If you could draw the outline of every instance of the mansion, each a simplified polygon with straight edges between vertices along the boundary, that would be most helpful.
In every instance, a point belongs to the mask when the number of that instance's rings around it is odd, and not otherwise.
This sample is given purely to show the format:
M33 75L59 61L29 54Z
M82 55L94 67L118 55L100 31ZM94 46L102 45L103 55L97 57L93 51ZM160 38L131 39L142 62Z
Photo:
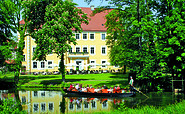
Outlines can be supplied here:
M105 15L107 15L109 11L104 11L93 16L91 16L92 12L94 8L81 7L77 7L79 8L85 13L86 13L89 18L89 24L87 25L83 23L81 26L82 26L83 32L81 33L76 33L74 32L77 44L78 45L71 45L72 48L67 52L64 55L64 62L66 69L66 71L76 70L77 68L80 70L87 70L90 66L90 70L104 70L102 71L111 70L115 70L115 71L119 69L119 67L110 64L109 55L109 49L106 45L106 35L107 35L106 31L105 22L106 22ZM47 61L38 61L32 60L33 56L33 54L36 48L36 44L34 41L34 39L29 36L28 35L25 39L24 59L22 63L24 67L25 67L27 72L41 72L46 71L46 70L50 72L54 71L58 71L59 64L60 60L54 52L46 56ZM24 24L24 20L22 20L21 22L20 20L20 24ZM18 32L18 34L18 39L20 36Z

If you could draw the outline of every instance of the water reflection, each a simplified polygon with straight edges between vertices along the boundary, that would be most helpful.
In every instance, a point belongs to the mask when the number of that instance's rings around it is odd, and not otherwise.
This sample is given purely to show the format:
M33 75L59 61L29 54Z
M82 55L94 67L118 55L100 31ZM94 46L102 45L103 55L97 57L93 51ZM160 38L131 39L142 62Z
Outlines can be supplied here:
M153 93L147 94L151 97L147 100L144 96L137 94L136 97L116 98L98 98L78 97L64 97L61 91L16 91L15 93L7 91L1 90L0 91L0 98L1 100L7 98L8 94L8 93L12 93L10 97L14 98L14 100L19 100L21 103L23 110L25 110L30 114L49 113L53 114L66 113L75 113L79 112L84 113L99 112L104 111L108 112L112 110L119 109L122 105L123 103L126 107L133 108L134 108L139 105L139 106L144 105L149 105L162 106L174 103L176 100L181 99L183 95L179 95L175 96L174 94L170 93L165 93L159 94Z

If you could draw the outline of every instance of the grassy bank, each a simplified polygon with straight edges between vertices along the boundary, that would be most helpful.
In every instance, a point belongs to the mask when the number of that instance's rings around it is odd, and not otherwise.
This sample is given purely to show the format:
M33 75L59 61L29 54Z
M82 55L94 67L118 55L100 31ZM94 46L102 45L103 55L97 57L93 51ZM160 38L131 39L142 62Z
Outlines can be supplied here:
M74 83L72 84L78 83L83 85L84 86L91 85L94 87L102 86L105 84L109 87L114 87L112 86L120 84L119 85L124 88L128 86L128 74L107 73L106 73L101 73L103 74L88 74L70 75L66 75L66 83L64 84L63 85L61 75L20 75L19 87L24 88L59 88L63 86L69 87L69 84ZM14 77L14 75L6 74L7 75L2 75L0 76L0 80L5 80L9 82L12 82Z
M105 114L109 113L112 114L183 114L185 111L185 100L184 100L178 103L169 105L164 107L158 108L150 106L146 106L138 108L133 109L127 108L129 109L124 109L124 108L119 111L119 110L114 111L110 112L101 112L96 114Z

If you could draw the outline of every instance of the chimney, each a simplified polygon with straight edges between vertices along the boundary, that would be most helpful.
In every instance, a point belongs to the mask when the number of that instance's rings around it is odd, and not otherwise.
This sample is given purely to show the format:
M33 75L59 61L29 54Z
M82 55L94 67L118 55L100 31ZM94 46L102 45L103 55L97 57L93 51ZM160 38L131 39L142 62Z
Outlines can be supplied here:
M92 5L90 7L92 12L93 10L94 12L94 5Z

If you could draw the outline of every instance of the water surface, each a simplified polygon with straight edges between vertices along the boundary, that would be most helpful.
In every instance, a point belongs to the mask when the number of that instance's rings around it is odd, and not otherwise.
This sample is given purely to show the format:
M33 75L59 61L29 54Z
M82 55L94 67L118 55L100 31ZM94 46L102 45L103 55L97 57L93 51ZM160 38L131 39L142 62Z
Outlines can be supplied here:
M102 98L81 97L65 97L62 93L61 91L46 91L42 90L38 91L17 91L17 95L15 92L11 92L7 90L0 90L0 94L1 98L0 99L4 99L7 98L9 92L12 95L9 97L13 97L16 101L16 97L18 97L22 104L23 109L27 112L31 114L48 113L54 114L65 113L74 113L79 112L86 113L99 112L104 111L108 112L119 109L119 108L123 106L123 105L130 108L136 108L139 106L149 105L150 106L164 107L167 105L172 104L179 101L183 98L184 98L184 94L182 94L176 95L170 92L158 93L152 92L154 93L149 93L146 95L150 97L148 98L141 94L136 94L136 97L116 98L106 98L102 97Z

